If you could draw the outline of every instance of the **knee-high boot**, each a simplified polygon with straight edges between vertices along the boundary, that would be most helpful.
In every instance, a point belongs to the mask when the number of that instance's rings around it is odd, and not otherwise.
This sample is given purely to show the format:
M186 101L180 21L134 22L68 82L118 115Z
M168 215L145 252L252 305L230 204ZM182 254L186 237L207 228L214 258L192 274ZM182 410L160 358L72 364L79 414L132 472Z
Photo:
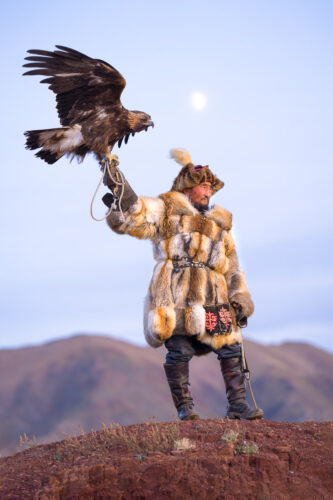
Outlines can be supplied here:
M169 364L165 363L164 367L173 400L178 413L178 417L182 420L194 420L200 418L194 408L194 402L189 387L189 362L179 362L181 363Z
M263 416L263 410L259 408L255 409L251 408L246 399L245 375L242 370L241 361L241 357L231 357L220 360L221 369L225 384L228 403L227 411L225 417L233 419L248 419L246 420L261 419Z

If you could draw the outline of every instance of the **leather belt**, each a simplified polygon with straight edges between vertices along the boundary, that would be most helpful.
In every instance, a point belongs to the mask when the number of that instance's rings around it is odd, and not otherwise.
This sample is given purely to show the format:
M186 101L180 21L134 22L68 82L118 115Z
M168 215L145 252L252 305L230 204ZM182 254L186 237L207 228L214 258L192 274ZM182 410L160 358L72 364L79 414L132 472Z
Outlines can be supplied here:
M173 259L172 260L175 273L176 272L180 272L181 269L188 267L204 268L208 268L209 267L205 264L201 262L197 262L193 261L193 258L187 257L183 257L185 258Z

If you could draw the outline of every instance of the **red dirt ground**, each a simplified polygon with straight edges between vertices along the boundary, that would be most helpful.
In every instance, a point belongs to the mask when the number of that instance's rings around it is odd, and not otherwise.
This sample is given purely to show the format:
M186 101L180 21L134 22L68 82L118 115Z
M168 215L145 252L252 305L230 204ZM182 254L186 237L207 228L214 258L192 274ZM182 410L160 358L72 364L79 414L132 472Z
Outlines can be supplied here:
M317 500L333 500L333 422L315 422L293 423L266 421L236 421L217 419L175 423L148 423L125 427L112 427L77 437L67 438L61 442L32 447L18 454L0 459L0 499L36 499L40 500L59 499L138 499L223 499L284 500L288 499ZM175 442L187 437L194 447L186 450L177 450Z

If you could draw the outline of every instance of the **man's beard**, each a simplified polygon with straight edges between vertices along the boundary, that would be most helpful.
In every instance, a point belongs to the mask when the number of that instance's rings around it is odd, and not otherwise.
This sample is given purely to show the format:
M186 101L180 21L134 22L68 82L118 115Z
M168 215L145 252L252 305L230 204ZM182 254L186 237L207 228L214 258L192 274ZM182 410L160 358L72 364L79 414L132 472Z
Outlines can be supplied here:
M196 202L192 205L201 213L203 213L209 210L209 204L203 204L199 202Z

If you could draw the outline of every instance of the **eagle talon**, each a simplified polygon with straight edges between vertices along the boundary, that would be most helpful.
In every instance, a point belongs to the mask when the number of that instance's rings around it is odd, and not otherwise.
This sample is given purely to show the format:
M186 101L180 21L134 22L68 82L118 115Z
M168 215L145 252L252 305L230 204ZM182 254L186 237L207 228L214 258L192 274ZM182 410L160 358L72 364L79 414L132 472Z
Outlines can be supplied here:
M115 167L119 165L119 159L117 155L107 154L108 155L103 155L101 158L100 162L104 167L105 162L109 162L110 165L115 166Z

